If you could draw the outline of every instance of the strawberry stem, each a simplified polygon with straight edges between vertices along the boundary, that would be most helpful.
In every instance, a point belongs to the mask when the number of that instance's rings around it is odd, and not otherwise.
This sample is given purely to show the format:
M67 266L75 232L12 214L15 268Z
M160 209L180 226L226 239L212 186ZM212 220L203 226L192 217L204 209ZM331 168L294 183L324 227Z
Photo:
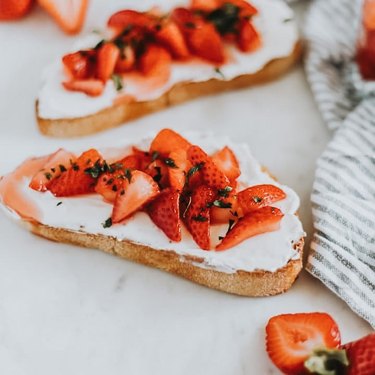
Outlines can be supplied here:
M345 350L336 349L318 348L313 351L313 353L304 363L305 368L312 374L323 375L337 375L344 374L345 368L349 365L349 361Z

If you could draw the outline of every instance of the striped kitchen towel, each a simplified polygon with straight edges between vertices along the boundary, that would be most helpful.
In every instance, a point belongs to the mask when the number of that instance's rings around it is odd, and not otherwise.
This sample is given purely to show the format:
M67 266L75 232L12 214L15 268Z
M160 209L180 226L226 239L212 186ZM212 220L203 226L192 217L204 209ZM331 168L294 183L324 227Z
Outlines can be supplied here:
M306 269L344 300L357 313L375 327L375 84L363 81L360 76L356 65L353 61L361 16L361 0L316 0L311 3L306 19L304 31L308 46L305 64L307 75L319 108L326 123L334 132L332 140L318 162L312 196L314 223L314 234Z

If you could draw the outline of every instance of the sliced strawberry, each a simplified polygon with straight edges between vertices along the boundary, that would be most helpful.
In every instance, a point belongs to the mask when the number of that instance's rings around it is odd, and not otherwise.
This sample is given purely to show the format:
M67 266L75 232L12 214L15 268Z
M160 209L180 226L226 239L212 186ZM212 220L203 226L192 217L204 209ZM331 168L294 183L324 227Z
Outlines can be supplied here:
M151 44L147 48L145 52L142 55L139 60L139 66L142 73L147 76L158 76L160 77L169 76L170 72L172 58L170 53L163 47Z
M153 161L152 155L153 154L145 151L143 151L134 146L132 147L133 153L133 154L138 160L139 166L140 167L136 168L142 171L145 171L149 164Z
M33 0L2 0L0 3L0 20L11 20L20 18L24 16L30 9L33 3Z
M238 178L241 173L240 169L239 164L235 155L229 147L225 146L224 148L212 155L212 159L219 169L226 175L228 179L232 181Z
M176 23L179 28L182 32L184 34L191 32L192 29L196 27L195 23L196 19L192 10L186 8L178 7L173 10L170 17L172 21Z
M278 208L270 207L264 207L239 219L238 221L227 234L222 241L215 249L219 251L231 248L251 237L261 234L278 230L280 227L280 221L284 215Z
M268 354L274 364L285 374L298 374L305 373L304 368L304 361L307 359L314 349L322 347L333 348L337 348L340 344L341 339L338 327L336 323L327 313L310 313L286 314L273 317L269 321L266 327L266 346Z
M176 190L172 188L169 188L164 190L148 205L147 210L148 213L153 222L173 241L177 242L181 241L181 225L179 205L180 197L180 193Z
M168 21L161 25L161 29L155 33L155 37L157 41L161 43L164 47L168 49L175 58L181 58L179 59L187 58L190 54L188 49L183 35L177 25L172 21Z
M209 207L215 197L214 191L208 186L201 185L197 189L193 191L190 202L186 211L185 220L186 225L193 238L202 250L210 250L210 222Z
M211 187L219 189L223 189L230 185L230 183L228 179L222 171L218 168L214 162L199 146L193 145L188 150L187 154L189 159L193 166L199 166L202 176L206 184Z
M113 14L109 19L107 25L112 28L120 32L125 29L129 29L135 26L142 28L152 29L155 23L155 19L147 13L143 13L133 10L123 10Z
M88 78L92 75L94 66L93 62L94 56L91 51L80 51L68 54L63 57L62 60L64 67L70 78L78 80L84 80Z
M119 57L120 53L119 49L112 43L104 43L99 49L97 56L97 77L104 82L105 82L110 78L113 73L115 69L116 64Z
M259 34L252 23L250 23L246 18L240 21L237 43L240 50L244 52L249 52L257 50L261 45L261 39Z
M129 169L133 170L137 169L141 169L141 159L138 155L133 154L126 156L120 160L113 164L123 169Z
M349 366L345 374L350 375L373 375L375 372L375 333L372 333L356 341L343 345L342 348L346 350L346 353L349 360Z
M194 10L199 10L205 12L210 12L216 9L220 6L220 4L218 0L191 0L191 8Z
M273 185L267 184L263 184L250 187L238 193L237 196L238 203L242 210L243 214L249 213L263 207L268 206L276 202L286 198L286 194L279 188Z
M87 95L92 96L97 96L101 95L104 89L104 85L103 81L96 79L88 79L86 80L77 80L64 82L62 83L65 89L69 90L70 91L76 91L84 93Z
M95 188L95 192L103 196L104 199L109 202L114 202L117 196L117 192L121 190L123 186L124 179L126 178L124 171L121 169L111 173L109 172L100 175L97 181Z
M211 207L210 212L211 224L222 224L227 223L231 220L238 220L239 213L237 211L238 207L236 195L236 190L228 186L227 190L219 190L219 196Z
M134 49L131 46L127 45L129 46L124 46L124 48L120 51L120 55L116 63L115 70L115 72L120 73L128 72L132 70L135 66L136 58Z
M186 35L187 43L190 50L193 54L199 57L219 65L224 63L225 57L224 52L224 48L222 40L214 25L207 23L203 23L192 27Z
M184 138L176 132L170 129L166 128L158 133L155 137L151 143L150 148L150 153L154 152L158 152L161 156L167 157L170 153L181 149L187 151L191 144Z
M38 2L55 20L64 31L69 34L74 34L80 31L84 22L87 10L88 0L73 0L69 1L53 0L38 0Z
M80 195L94 192L96 182L96 178L89 172L96 170L102 162L102 156L94 149L90 149L79 156L69 169L51 181L48 188L54 195L58 197Z
M168 168L165 163L164 163L160 160L153 160L144 170L144 172L151 176L156 183L160 186L165 188L168 184Z
M63 149L60 149L49 157L47 162L39 172L34 175L29 185L31 189L39 191L46 191L50 182L56 177L60 175L69 168L76 158L74 154Z
M112 213L112 223L119 223L141 208L152 199L159 194L159 190L158 186L151 176L143 172L137 170L132 172L130 178L124 180L123 189L117 192L117 194Z
M169 155L169 159L173 161L176 167L168 169L169 180L170 186L181 192L184 187L186 180L187 173L191 167L191 163L187 159L187 152L183 149L179 149L172 151Z

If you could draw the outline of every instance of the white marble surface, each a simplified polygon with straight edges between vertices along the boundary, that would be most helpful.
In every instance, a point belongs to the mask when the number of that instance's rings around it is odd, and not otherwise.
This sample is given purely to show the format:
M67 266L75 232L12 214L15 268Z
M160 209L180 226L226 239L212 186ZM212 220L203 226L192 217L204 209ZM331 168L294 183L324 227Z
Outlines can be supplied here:
M207 289L163 272L121 260L103 253L50 242L33 236L0 214L0 373L5 375L122 374L138 375L201 374L210 375L277 374L264 349L264 327L269 317L281 313L304 311L326 311L334 316L341 328L344 342L371 332L371 328L319 282L304 272L289 292L276 297L252 299L233 296ZM309 201L316 159L327 143L329 135L319 115L300 66L278 81L264 86L203 99L156 114L112 131L83 139L69 140L47 139L38 133L34 118L34 100L43 67L72 43L72 39L62 35L42 12L38 10L20 23L0 24L0 174L5 173L27 156L52 151L59 146L92 145L108 145L112 140L150 132L170 125L178 130L201 129L208 125L219 134L230 134L234 140L247 141L256 155L282 181L293 187L301 195L302 203L300 212L309 240L312 232L311 211ZM86 29L90 31L97 21L96 0L91 8Z

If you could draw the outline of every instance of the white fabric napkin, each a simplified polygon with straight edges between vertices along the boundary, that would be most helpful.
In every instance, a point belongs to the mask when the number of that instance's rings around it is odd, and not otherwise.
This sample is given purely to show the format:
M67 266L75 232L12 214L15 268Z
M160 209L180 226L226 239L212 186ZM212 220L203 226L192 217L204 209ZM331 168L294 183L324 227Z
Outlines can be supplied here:
M312 196L314 223L315 231L306 269L313 275L319 279L346 302L354 311L375 327L375 83L364 82L360 76L354 58L361 16L361 0L316 0L311 3L306 19L304 32L309 46L305 64L308 77L319 108L326 123L334 132L332 140L318 162Z

